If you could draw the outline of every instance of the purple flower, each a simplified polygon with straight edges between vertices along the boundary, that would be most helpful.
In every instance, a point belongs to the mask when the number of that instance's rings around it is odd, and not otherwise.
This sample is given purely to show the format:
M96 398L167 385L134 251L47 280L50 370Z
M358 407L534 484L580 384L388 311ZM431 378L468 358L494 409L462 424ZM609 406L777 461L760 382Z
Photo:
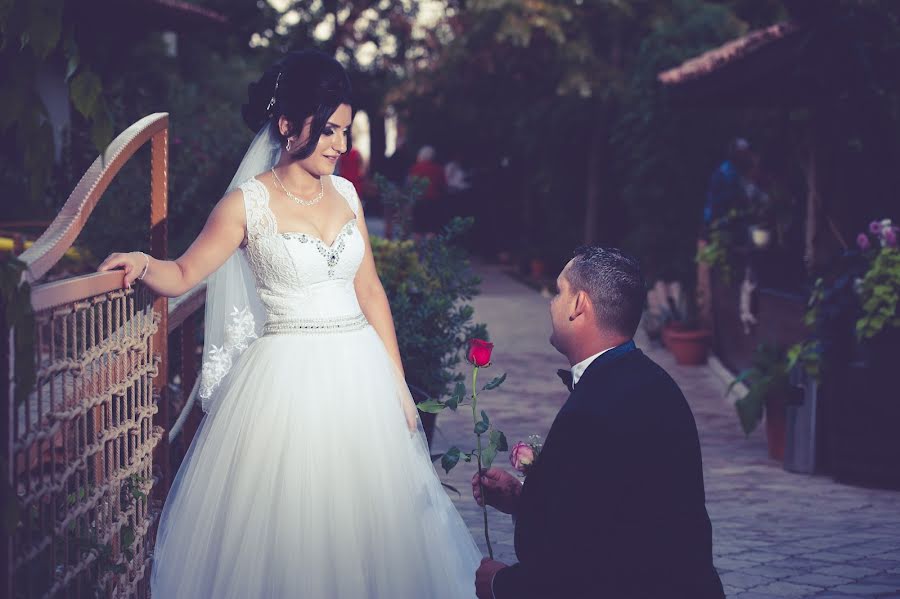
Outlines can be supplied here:
M859 249L864 251L870 248L870 241L868 237L865 233L860 233L857 237L856 241Z
M897 247L897 229L894 227L883 229L883 236L884 244L888 247Z
M869 226L869 230L872 234L877 235L881 234L882 227L880 222L873 220Z

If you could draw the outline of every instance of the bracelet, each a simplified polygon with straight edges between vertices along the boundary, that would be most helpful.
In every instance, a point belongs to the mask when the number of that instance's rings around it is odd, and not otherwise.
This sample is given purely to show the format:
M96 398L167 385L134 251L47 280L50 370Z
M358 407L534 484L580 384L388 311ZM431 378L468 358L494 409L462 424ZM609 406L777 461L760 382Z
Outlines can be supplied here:
M143 252L139 252L145 257L146 261L145 265L141 273L137 278L136 280L142 280L146 274L148 272L149 268L150 259L148 255Z

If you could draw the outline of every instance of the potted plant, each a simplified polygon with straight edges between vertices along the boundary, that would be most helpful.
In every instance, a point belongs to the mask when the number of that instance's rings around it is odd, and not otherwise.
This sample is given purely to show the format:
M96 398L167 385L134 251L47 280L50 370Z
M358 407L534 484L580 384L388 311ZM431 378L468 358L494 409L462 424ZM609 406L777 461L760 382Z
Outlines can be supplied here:
M684 287L678 284L674 289L670 289L670 294L668 298L669 318L662 331L663 344L671 351L677 363L681 365L703 365L707 360L712 336L710 331L700 326L698 315L696 297L694 291L686 292L682 291Z
M765 420L769 456L780 461L784 459L786 433L786 409L789 403L794 403L797 389L790 384L789 376L791 365L785 352L776 345L764 343L755 348L751 361L751 367L742 371L728 387L726 395L739 383L744 382L748 385L748 393L734 403L744 433L748 435L754 431L760 421Z
M897 309L900 296L900 252L897 241L900 230L888 219L870 222L868 230L857 236L857 248L845 250L816 282L811 295L805 321L813 333L802 346L812 358L823 397L823 422L828 470L839 480L896 488L900 488L900 437L896 432L896 423L900 421L900 399L896 390L897 356L900 352L900 316Z

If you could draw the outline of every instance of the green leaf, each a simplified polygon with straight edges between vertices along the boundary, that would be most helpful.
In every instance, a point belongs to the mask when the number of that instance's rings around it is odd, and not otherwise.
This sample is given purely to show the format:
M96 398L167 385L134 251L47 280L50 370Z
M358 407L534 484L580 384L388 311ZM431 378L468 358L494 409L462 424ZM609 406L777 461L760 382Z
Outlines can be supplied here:
M56 0L30 0L28 4L29 10L27 31L23 35L23 41L31 45L35 55L41 59L46 58L56 47L59 41L62 29L63 6L64 2Z
M737 385L741 383L749 377L754 375L755 372L754 369L745 369L727 386L726 391L726 397L730 394L733 388Z
M452 410L452 411L456 411L456 410L458 406L458 400L454 397L449 398L445 403L446 407Z
M761 397L757 394L750 393L746 397L739 400L735 403L736 410L738 414L742 428L746 435L752 433L763 417L764 403Z
M459 448L454 446L447 450L443 455L441 459L441 464L446 473L448 473L458 464L460 457L460 452Z
M441 485L451 491L455 493L461 498L461 494L457 488L444 482L441 482Z
M494 460L497 454L497 449L496 445L492 442L483 450L481 456L481 460L482 468L489 468Z
M481 412L482 420L482 422L489 427L490 423L490 422L489 418L487 414L483 409Z
M74 77L70 83L70 95L72 102L75 107L84 117L89 118L93 115L94 109L102 90L102 84L100 79L96 74L89 70L83 70Z
M483 387L483 390L492 390L498 387L506 380L507 374L505 373L500 376L496 377Z
M465 386L462 382L457 382L452 395L451 400L455 401L456 405L461 404L464 400L466 395L466 391Z
M447 406L438 400L431 399L417 404L417 408L421 411L427 413L438 413L445 409Z
M91 125L91 139L99 153L103 153L113 138L113 125L112 120L105 108L96 115Z
M489 425L484 423L483 421L480 421L475 424L474 431L477 435L484 434L489 429Z
M498 451L509 451L508 443L504 433L498 430L493 430L490 434L490 439L491 443L495 445Z

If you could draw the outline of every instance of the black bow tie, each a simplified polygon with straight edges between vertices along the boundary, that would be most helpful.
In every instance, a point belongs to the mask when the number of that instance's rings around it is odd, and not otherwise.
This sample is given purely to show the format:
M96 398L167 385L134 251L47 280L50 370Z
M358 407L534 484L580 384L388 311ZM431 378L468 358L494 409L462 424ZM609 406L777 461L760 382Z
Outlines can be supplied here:
M557 376L559 377L570 393L573 391L573 376L571 370L563 369L559 369L557 372Z

